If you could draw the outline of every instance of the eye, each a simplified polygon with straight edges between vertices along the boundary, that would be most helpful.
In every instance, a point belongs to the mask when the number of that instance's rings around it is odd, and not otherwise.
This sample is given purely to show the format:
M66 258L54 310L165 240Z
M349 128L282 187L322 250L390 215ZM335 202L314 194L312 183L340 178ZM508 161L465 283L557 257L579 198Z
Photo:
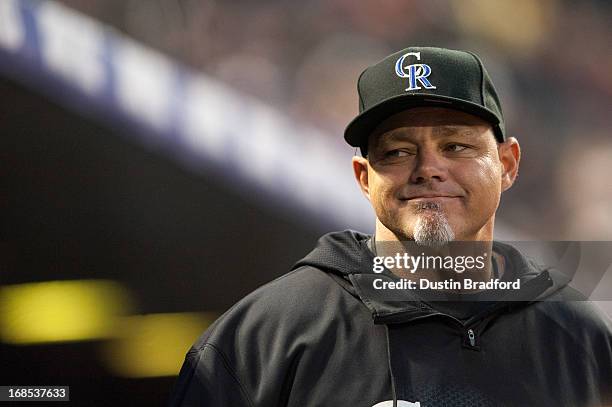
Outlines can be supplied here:
M464 145L458 144L452 143L454 144L450 144L445 147L446 151L455 152L460 152L465 150L469 148L469 147Z
M405 150L399 149L394 149L396 150L391 150L385 153L386 158L387 157L394 158L408 157L407 156L411 155L411 153Z

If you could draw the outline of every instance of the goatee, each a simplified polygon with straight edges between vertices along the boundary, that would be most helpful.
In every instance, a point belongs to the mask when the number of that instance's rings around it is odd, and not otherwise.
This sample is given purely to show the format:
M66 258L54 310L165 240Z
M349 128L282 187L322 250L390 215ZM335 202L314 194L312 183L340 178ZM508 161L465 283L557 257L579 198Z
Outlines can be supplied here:
M440 204L433 202L424 202L418 204L417 210L418 216L414 227L413 236L414 240L418 245L435 248L443 246L454 240L455 236L453 231Z

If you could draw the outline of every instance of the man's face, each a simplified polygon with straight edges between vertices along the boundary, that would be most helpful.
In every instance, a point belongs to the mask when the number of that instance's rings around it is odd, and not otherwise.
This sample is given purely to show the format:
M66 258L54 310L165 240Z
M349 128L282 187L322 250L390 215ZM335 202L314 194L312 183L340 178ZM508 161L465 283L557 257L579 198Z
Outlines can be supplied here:
M423 107L411 109L395 115L381 123L369 138L367 160L359 157L354 158L355 174L374 209L381 226L401 240L431 241L440 243L451 240L491 240L495 212L499 204L501 192L510 187L516 175L519 155L518 145L514 139L498 145L489 124L476 116L451 109Z

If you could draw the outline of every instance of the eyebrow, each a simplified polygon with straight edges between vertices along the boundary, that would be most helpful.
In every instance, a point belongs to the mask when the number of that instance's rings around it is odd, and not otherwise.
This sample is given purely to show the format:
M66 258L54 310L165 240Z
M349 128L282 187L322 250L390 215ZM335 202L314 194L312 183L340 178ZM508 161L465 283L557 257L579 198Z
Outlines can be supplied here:
M468 136L472 136L476 135L476 133L471 126L463 126L459 125L459 126L448 125L446 126L441 126L434 128L433 135L440 136L463 135Z
M455 135L467 136L471 138L478 134L474 131L471 126L457 125L446 125L442 126L436 126L433 130L433 137L447 137ZM412 136L400 128L381 134L378 142L389 141L395 141L410 140Z

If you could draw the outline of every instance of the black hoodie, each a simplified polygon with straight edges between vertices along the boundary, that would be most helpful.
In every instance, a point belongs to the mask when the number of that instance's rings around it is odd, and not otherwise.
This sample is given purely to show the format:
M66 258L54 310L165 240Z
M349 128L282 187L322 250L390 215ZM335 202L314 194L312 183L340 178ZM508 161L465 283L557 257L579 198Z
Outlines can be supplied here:
M504 256L509 272L504 274L504 279L520 279L521 287L499 301L479 302L476 307L457 303L426 302L406 289L405 298L388 300L372 294L372 266L374 254L368 247L370 237L350 230L323 236L314 250L294 266L291 272L258 289L233 306L204 333L188 352L171 401L171 406L268 407L295 406L402 407L465 406L600 406L612 402L612 322L591 304L581 299L560 273L538 268L510 246L495 242L492 250ZM397 278L386 271L386 278Z

